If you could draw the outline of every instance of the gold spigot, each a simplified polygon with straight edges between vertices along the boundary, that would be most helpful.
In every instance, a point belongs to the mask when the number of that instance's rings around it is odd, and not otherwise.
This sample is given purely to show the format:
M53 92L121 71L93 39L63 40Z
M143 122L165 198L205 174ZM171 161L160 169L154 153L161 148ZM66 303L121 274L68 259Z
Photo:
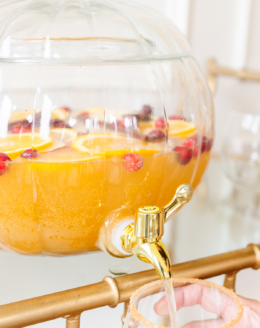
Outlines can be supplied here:
M124 230L121 236L121 247L127 252L135 254L139 259L145 262L151 263L154 267L161 279L167 279L171 277L171 265L169 255L161 239L164 233L164 224L171 215L178 210L181 206L190 201L192 197L193 193L192 187L187 184L183 184L178 188L172 201L163 208L155 206L144 206L138 209L134 224L128 225Z

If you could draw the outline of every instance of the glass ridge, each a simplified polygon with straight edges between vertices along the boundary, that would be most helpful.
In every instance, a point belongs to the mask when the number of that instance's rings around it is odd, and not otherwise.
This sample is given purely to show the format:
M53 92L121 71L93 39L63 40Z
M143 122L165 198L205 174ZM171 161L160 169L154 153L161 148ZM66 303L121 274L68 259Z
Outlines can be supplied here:
M190 49L185 38L173 24L164 16L148 8L125 1L107 0L103 1L75 0L63 0L57 1L41 0L36 3L30 0L17 0L3 3L0 8L4 18L0 22L0 61L14 63L29 63L58 65L58 63L72 65L112 63L121 62L139 62L177 59L190 56Z

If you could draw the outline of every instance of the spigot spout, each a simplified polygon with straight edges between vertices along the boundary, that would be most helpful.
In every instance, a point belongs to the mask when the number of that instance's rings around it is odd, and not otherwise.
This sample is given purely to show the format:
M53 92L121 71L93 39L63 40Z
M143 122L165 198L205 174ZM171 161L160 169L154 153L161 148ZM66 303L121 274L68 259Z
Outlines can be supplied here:
M135 223L126 227L121 236L121 247L127 252L135 254L142 261L152 264L158 275L161 279L169 279L171 276L171 264L169 255L161 239L164 232L164 213L162 209L156 206L144 206L139 209L136 216Z
M171 214L177 210L192 198L192 186L185 184L179 187L174 198L166 207L162 208L155 206L144 206L139 208L137 212L134 224L128 225L121 234L121 247L125 252L134 254L141 260L152 264L161 279L167 279L171 278L171 264L169 255L161 239L164 233L164 224Z
M156 271L158 275L161 279L167 279L171 278L171 264L169 255L162 241L161 240L147 241L142 239L136 238L136 240L132 246L132 252L141 260L148 263L152 264Z

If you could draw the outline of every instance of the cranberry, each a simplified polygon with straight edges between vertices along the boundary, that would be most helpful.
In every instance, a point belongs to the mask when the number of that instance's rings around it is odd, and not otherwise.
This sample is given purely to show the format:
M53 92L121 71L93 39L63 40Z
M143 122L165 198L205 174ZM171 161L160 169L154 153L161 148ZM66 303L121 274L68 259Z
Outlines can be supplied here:
M78 117L80 120L85 120L89 118L89 112L83 112L79 114Z
M22 126L23 131L26 130L27 131L31 131L32 127L32 123L26 122L24 122Z
M212 147L213 143L213 139L209 139L205 136L202 137L200 152L199 152L198 139L196 135L191 137L189 137L183 144L183 145L193 149L193 155L196 159L198 157L199 153L202 154L203 153L206 151L210 151L210 150Z
M125 119L121 119L123 120L119 121L119 125L122 127L125 127Z
M11 161L11 160L8 155L4 153L0 153L0 176L8 172L9 168L9 163L7 162Z
M64 122L62 120L58 119L52 119L50 122L50 126L56 128L64 128L66 126Z
M197 139L198 141L197 135L192 135L194 136L189 137L187 140L195 142L196 145L197 143Z
M153 110L151 106L149 105L143 105L141 112L142 112L149 115L152 114Z
M161 129L165 128L166 124L164 119L157 119L155 122L155 127L158 128L163 128Z
M11 161L11 160L8 155L4 153L0 153L0 162Z
M36 149L29 149L25 151L21 154L22 159L23 158L28 159L36 158L38 157L38 153Z
M210 151L213 145L213 139L208 139L207 141L206 150L207 152Z
M197 137L198 136L194 136L187 139L196 141L196 148L194 145L194 152L193 154L195 158L197 158L199 154L198 140ZM203 136L202 138L201 145L200 154L204 153L206 149L208 141L207 137Z
M124 162L123 163L125 169L130 172L135 172L140 170L143 166L144 162L143 163L143 158L138 154L134 153L131 153L124 155L122 158Z
M205 152L207 146L208 140L204 135L202 139L201 149L201 153Z
M8 172L9 168L9 164L5 162L0 162L0 176L3 175Z
M185 146L189 148L194 149L197 143L197 139L194 137L189 137L191 138L187 138L187 140L182 144Z
M31 132L32 127L32 123L26 122L25 122L21 125L16 125L12 127L11 132L15 134L22 133L26 133Z
M17 125L17 126L12 127L11 132L15 134L17 134L21 132L22 128L22 126L21 125Z
M61 106L60 108L68 113L72 112L71 111L71 109L69 107L65 106Z
M173 151L177 152L177 160L179 164L183 165L187 165L190 161L192 157L193 152L192 149L189 148L185 146L178 146L174 148Z
M149 142L153 142L160 141L165 138L165 133L160 130L154 130L150 132L149 132L147 136L147 141Z
M151 114L152 116L153 111L152 107L149 105L144 105L141 110L139 114L137 116L138 119L142 121L149 121L151 118Z
M169 116L169 120L184 120L184 118L182 116L172 115L173 116Z

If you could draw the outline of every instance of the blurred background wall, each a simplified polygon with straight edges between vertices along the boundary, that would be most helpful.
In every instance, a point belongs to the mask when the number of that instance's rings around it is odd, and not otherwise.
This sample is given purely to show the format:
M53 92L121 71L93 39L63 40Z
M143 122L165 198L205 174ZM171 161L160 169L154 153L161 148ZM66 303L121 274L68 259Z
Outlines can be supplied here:
M208 59L215 58L219 64L225 66L236 69L246 68L260 71L260 1L258 0L187 0L136 0L142 4L151 7L163 13L170 18L187 37L195 57L206 75L206 64ZM256 113L260 111L260 83L252 82L242 82L236 79L223 77L219 79L215 97L216 119L216 128L215 151L219 152L223 138L223 131L228 113L233 110Z

